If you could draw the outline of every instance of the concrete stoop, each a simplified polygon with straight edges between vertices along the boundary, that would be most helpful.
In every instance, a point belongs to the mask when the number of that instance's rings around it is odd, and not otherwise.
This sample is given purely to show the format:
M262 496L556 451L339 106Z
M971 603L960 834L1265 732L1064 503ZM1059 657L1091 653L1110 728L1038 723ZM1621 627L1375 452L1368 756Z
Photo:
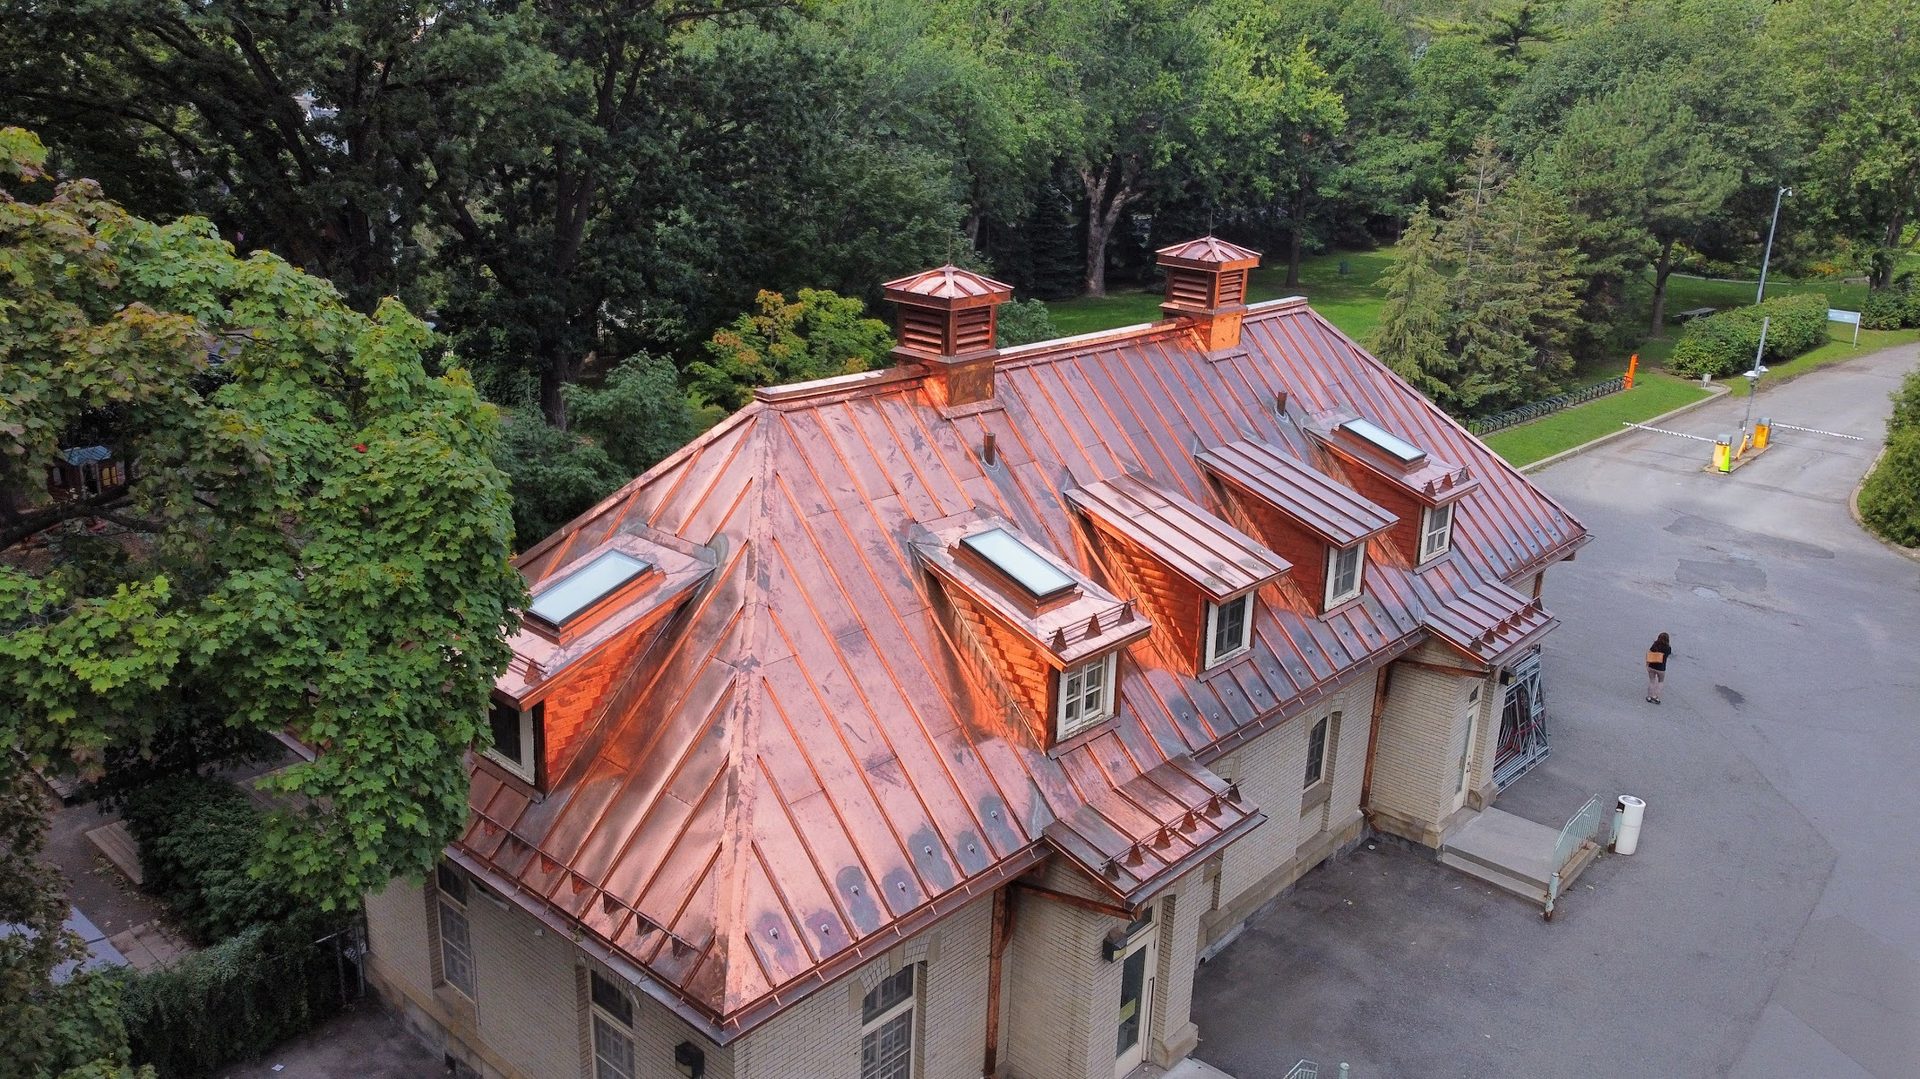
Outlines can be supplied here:
M1491 807L1474 814L1453 831L1440 849L1439 860L1450 867L1529 901L1546 902L1554 869L1552 863L1559 836L1559 831ZM1570 878L1563 874L1563 885Z

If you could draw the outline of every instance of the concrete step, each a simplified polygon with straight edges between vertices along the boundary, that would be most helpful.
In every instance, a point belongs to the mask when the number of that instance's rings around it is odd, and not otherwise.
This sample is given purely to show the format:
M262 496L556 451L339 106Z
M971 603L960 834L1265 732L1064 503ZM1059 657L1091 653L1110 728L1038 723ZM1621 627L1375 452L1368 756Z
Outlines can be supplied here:
M1459 861L1470 863L1539 889L1543 894L1549 886L1551 875L1544 867L1549 859L1532 859L1519 863L1503 860L1482 852L1448 845L1442 848L1443 860L1450 857Z
M1440 862L1458 871L1509 893L1531 901L1544 903L1547 895L1547 885L1530 880L1450 850L1443 850L1438 858Z
M137 844L131 835L124 820L117 820L104 826L87 831L86 837L127 879L136 885L143 883L143 877Z

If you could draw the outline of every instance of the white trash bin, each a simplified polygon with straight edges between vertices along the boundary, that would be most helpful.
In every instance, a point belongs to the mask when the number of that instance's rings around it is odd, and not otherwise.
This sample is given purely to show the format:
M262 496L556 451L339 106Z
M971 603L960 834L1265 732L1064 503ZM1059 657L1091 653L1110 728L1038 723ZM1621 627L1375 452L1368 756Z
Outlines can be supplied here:
M1643 799L1629 795L1622 795L1617 803L1621 816L1618 833L1614 845L1614 852L1623 855L1631 855L1636 851L1646 805Z

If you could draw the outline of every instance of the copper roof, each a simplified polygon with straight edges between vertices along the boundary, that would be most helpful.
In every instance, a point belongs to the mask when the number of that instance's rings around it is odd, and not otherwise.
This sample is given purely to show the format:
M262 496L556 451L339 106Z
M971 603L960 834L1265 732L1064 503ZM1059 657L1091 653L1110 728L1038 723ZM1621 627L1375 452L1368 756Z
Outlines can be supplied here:
M1499 581L1469 578L1444 570L1439 572L1423 571L1420 581L1435 594L1427 601L1425 624L1444 642L1478 662L1492 665L1535 641L1556 623L1537 598L1530 599Z
M1200 761L1317 703L1339 686L1427 639L1431 605L1452 597L1391 558L1376 558L1360 600L1324 617L1293 603L1256 603L1249 656L1203 680L1167 668L1149 643L1130 645L1118 669L1118 719L1065 749L1050 750L941 617L945 592L919 547L940 529L984 512L1006 521L1089 581L1102 577L1066 492L1132 475L1217 514L1223 510L1194 455L1251 438L1302 462L1319 451L1296 423L1268 407L1283 390L1310 409L1345 402L1476 471L1483 481L1462 503L1442 573L1462 581L1515 580L1567 554L1585 538L1580 523L1302 303L1258 304L1246 313L1242 354L1210 360L1172 323L1006 351L996 363L991 407L944 416L913 371L894 372L759 399L520 557L516 564L537 585L616 536L654 529L709 553L713 570L607 689L573 751L538 799L476 757L471 820L455 851L638 969L643 987L724 1042L1071 841L1088 817L1167 779L1161 766L1189 755Z
M1111 534L1144 550L1217 601L1254 589L1290 569L1287 561L1199 505L1174 492L1160 490L1147 481L1131 476L1121 476L1067 492L1070 501Z
M897 302L918 302L923 304L928 300L946 301L941 306L964 307L989 302L1000 302L1012 298L1012 286L951 264L884 283L882 289L887 299Z
M1260 259L1260 253L1210 235L1159 249L1156 253L1158 264L1187 266L1202 269L1231 269L1250 268L1257 265Z
M1399 518L1351 489L1337 483L1294 456L1258 439L1246 439L1201 451L1196 456L1197 462L1211 473L1267 503L1336 547L1350 546L1391 527Z
M1109 790L1095 792L1088 802L1044 829L1048 840L1114 897L1130 905L1145 897L1155 883L1178 877L1266 819L1235 784L1230 784L1182 754Z
M1341 409L1341 420L1315 427L1315 434L1344 459L1365 468L1428 505L1440 505L1460 499L1477 484L1470 468L1448 462L1417 445L1423 456L1413 462L1402 462L1392 458L1346 428L1344 421L1363 418ZM1401 437L1387 424L1378 424L1392 437Z

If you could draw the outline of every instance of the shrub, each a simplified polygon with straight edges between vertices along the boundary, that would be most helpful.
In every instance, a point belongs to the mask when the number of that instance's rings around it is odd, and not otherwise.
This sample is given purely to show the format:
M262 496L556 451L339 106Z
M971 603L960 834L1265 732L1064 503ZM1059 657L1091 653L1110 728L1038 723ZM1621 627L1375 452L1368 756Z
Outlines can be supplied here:
M1920 546L1920 426L1911 426L1890 434L1886 452L1862 488L1858 499L1861 515L1868 527L1881 536L1903 546Z
M339 1010L342 997L338 962L331 942L313 943L326 929L298 919L283 926L255 926L166 967L126 975L120 1005L135 1062L152 1065L162 1079L211 1075L227 1064L263 1053L285 1040L305 1032Z
M1888 423L1889 436L1899 431L1920 429L1920 370L1916 370L1905 377L1900 387L1892 394L1894 408Z
M1006 348L1039 341L1049 340L1060 336L1045 303L1036 299L1010 301L1001 305L997 313L997 347Z
M1869 292L1863 305L1862 314L1862 328L1880 330L1897 329L1909 324L1909 304L1907 296L1892 289L1877 289Z
M195 941L207 944L258 924L282 921L297 908L288 893L276 882L252 875L264 828L264 815L238 790L224 782L189 774L162 780L127 796L124 811L130 830L140 847L145 889L163 899Z
M1763 319L1770 319L1764 356L1767 363L1782 362L1816 348L1828 339L1827 300L1824 295L1798 295L1772 299L1760 305L1726 311L1688 324L1667 365L1672 372L1692 378L1706 374L1724 377L1749 369L1759 343Z

